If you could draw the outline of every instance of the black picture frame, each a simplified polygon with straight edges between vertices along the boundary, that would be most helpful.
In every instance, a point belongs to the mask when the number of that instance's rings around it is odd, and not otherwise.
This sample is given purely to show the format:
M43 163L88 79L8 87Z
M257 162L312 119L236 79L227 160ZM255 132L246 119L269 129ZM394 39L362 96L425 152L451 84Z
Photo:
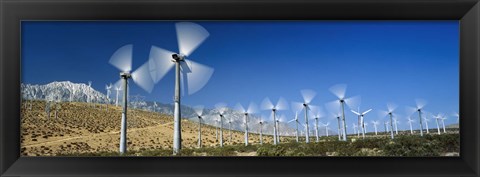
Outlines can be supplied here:
M0 155L0 176L480 176L479 153L479 81L480 37L480 5L477 0L176 0L139 0L112 1L102 0L0 0L0 41ZM43 157L20 157L20 65L20 24L21 20L460 20L460 108L461 150L460 157L417 157L413 158L375 157L226 157Z

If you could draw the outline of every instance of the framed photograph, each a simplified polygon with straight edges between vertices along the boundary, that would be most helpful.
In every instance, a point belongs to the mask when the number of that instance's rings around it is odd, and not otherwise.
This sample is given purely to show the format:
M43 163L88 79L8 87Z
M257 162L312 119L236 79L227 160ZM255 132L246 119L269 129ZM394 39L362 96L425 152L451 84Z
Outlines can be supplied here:
M478 113L479 5L477 1L356 1L175 1L1 1L1 49L0 166L1 176L169 176L173 175L184 176L258 176L262 175L297 176L479 176Z

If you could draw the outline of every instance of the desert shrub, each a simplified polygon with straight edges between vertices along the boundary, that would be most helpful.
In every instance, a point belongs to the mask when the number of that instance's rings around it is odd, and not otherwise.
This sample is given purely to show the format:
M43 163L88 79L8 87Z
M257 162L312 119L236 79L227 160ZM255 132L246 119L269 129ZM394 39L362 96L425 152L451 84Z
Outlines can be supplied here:
M383 150L386 156L438 156L440 151L437 141L428 141L428 138L424 137L416 136L398 136L392 141L391 141L384 146Z

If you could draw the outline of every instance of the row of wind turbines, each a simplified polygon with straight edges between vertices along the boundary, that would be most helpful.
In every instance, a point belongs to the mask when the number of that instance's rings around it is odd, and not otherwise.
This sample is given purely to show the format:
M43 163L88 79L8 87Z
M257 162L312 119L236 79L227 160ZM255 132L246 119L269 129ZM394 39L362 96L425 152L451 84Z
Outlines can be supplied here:
M186 92L192 94L200 90L206 84L213 74L214 68L186 59L209 35L206 29L197 24L188 22L180 22L175 24L177 36L179 52L172 52L153 45L152 45L148 61L132 72L132 59L133 45L129 44L121 47L114 52L109 61L109 63L120 70L120 80L115 83L115 89L117 92L117 98L114 104L119 105L118 96L119 92L123 91L122 111L120 143L119 150L121 154L127 152L127 133L126 129L127 125L128 81L131 79L137 85L146 91L151 93L155 84L159 83L164 76L173 68L175 69L174 116L173 153L174 155L180 152L181 148L181 113L180 109L181 101L181 96ZM346 85L340 84L330 88L330 90L338 99L334 101L327 103L326 106L331 114L337 119L339 140L347 141L347 123L345 113L345 106L358 111L352 111L358 118L358 125L363 131L362 136L366 131L364 117L371 109L361 112L355 105L359 102L360 96L345 98ZM323 111L319 106L311 105L312 100L316 94L313 90L302 90L301 93L303 98L303 102L293 102L291 106L296 114L295 118L287 123L296 122L296 140L299 141L298 125L304 126L305 140L308 144L310 140L309 115L313 115L315 123L316 135L316 140L318 141L318 135L319 119L325 116ZM261 110L271 111L274 145L279 143L279 125L280 120L277 116L277 112L287 110L289 106L285 99L280 98L275 105L268 97L262 101ZM251 104L246 108L238 104L236 109L244 114L245 145L248 145L248 127L249 117L256 112L254 104ZM391 138L394 138L393 128L395 115L394 111L396 107L392 104L387 104L387 111L382 111L382 118L388 115L390 127ZM224 113L227 108L225 104L217 104L216 107L219 111L220 139L220 146L223 146L223 129ZM201 146L201 126L203 118L203 107L199 106L195 108L199 121L199 146ZM423 136L422 111L423 105L417 102L417 106L411 114L418 112L421 131L421 136ZM304 124L300 124L298 114L303 111L304 113ZM106 85L107 93L109 95L113 85ZM258 122L262 128L266 121L262 120ZM328 127L329 123L324 124L328 134ZM260 128L260 137L262 137L262 131ZM375 127L379 122L375 122Z

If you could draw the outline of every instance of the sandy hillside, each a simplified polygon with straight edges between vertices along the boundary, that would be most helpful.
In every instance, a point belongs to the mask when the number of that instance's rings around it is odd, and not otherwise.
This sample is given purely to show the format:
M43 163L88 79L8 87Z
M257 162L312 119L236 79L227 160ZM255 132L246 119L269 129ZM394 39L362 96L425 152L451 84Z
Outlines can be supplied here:
M50 119L45 111L45 102L41 101L29 101L22 106L21 129L21 156L50 156L60 153L76 153L110 151L114 152L118 151L120 123L121 119L121 108L110 105L96 105L84 103L58 103L51 108ZM173 116L139 110L129 109L128 116L128 129L127 133L129 150L137 150L161 148L166 149L171 149L173 140ZM186 148L196 148L198 137L198 123L183 119L182 122L182 145ZM215 127L207 126L202 126L202 140L204 146L219 146L218 142L215 135ZM224 144L228 144L243 143L244 132L224 130ZM250 143L259 143L259 136L256 134L249 134ZM264 143L270 143L273 141L271 136L264 136ZM55 109L57 110L55 119ZM230 140L230 131L232 135Z

